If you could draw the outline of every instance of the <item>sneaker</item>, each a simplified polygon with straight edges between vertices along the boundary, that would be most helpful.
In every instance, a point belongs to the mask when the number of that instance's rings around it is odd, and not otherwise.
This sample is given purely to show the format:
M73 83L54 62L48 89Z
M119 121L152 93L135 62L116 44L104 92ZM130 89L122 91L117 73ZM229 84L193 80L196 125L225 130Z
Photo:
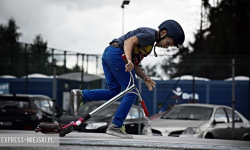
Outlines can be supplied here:
M123 126L120 128L115 128L114 125L110 125L107 129L106 133L110 135L111 135L123 138L129 139L133 139L133 136L129 134L128 135L125 131L125 127Z
M71 89L70 100L70 105L71 113L74 117L77 116L77 111L78 113L79 108L82 104L80 103L83 103L83 98L82 91L78 89L73 89L72 91Z

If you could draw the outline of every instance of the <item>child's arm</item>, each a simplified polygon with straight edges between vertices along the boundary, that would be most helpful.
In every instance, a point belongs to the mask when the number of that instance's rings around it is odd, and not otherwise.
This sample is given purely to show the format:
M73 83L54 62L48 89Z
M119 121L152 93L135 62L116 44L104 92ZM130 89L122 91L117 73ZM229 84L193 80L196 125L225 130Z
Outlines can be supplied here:
M136 75L138 76L143 80L148 76L145 74L144 73L141 69L140 67L135 65L134 67Z
M128 61L128 62L125 67L126 67L126 71L130 71L134 68L134 64L132 62L132 55L131 57L132 50L134 46L134 45L138 45L139 43L139 41L137 37L135 36L134 36L130 38L126 40L125 39L124 46L124 50L126 57Z
M149 77L145 74L144 73L139 66L134 66L135 71L136 75L140 77L142 80L143 78L143 80L147 86L150 92L151 91L155 88L156 83Z

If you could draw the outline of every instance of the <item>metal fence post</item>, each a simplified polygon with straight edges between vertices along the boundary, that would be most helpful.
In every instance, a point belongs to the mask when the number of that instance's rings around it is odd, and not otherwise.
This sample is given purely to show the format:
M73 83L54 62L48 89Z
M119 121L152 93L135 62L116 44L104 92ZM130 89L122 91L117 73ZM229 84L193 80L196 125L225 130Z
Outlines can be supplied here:
M193 60L193 73L192 86L192 103L195 103L195 57L193 56L194 57Z
M141 118L142 116L140 108L141 110L141 104L138 100L138 105L139 109L138 113L139 111L139 117L138 130L138 135L141 135ZM141 91L142 93L142 88L141 90L142 86L142 80L140 79L138 79L138 83L140 95L141 93L142 95Z
M234 134L235 130L235 123L234 119L235 111L235 60L233 57L232 62L232 138L234 141L235 137L235 132Z
M29 54L27 52L27 44L25 44L25 51L26 63L26 67L25 71L26 69L26 74L25 87L25 93L28 94L28 73L29 69L28 71L29 65Z
M56 122L55 121L55 110L56 96L56 59L53 59L53 110L52 119L52 123Z
M51 49L52 53L51 51L52 55L51 53L52 59L51 61L52 65L52 75L53 73L53 66L54 54L54 49Z
M79 71L78 62L79 53L77 53L76 56L77 56L76 67L76 71L78 72Z
M98 56L96 56L96 75L98 75Z
M249 93L248 91L249 94L248 95L249 101L249 114L247 119L250 120L250 56L248 60L249 60L248 64L249 62L248 67L249 65L249 81L248 86L249 84L248 88Z
M156 114L157 114L157 87L155 87L153 91L154 91L153 94L153 113Z
M209 104L210 104L210 83L208 81L206 84L206 103Z
M64 51L64 73L66 73L66 53L68 52Z
M84 75L84 56L86 55L82 54L82 65L81 78L81 89L83 89Z
M86 72L87 74L88 72L88 67L89 55L87 55L87 58L86 62L87 60Z

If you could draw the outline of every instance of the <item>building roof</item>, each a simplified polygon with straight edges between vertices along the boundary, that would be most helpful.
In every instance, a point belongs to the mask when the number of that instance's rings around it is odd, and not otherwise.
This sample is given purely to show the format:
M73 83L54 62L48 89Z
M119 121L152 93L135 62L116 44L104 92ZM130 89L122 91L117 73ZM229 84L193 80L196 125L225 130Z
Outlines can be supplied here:
M56 78L60 79L65 79L70 80L81 81L81 72L74 72L72 73L68 73L61 75ZM103 77L96 75L84 73L83 80L84 82L88 82L98 80L103 79Z
M180 77L180 79L181 80L193 80L193 76L191 75L184 75ZM196 75L194 79L197 80L209 81L209 79L200 77L196 77ZM179 78L179 77L176 77L171 80L178 80Z
M33 73L33 74L30 74L28 75L28 78L51 78L51 77L48 76L43 74L45 74ZM26 76L22 76L22 78L26 78ZM53 77L52 78L53 78Z
M236 76L234 80L239 81L248 81L249 79L249 77L245 76ZM232 78L227 78L229 79L225 79L224 81L232 81Z
M17 78L15 76L9 75L4 75L0 76L0 78Z

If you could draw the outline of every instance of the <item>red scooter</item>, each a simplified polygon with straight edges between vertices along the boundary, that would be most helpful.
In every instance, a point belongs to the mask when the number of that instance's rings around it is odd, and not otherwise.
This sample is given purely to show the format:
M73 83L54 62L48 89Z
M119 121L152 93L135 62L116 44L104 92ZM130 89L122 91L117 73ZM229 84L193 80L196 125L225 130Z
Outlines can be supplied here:
M139 96L139 100L141 104L145 114L148 118L149 114L149 113L138 89L135 85L135 80L130 70L130 80L128 85L126 89L103 104L88 114L86 114L76 121L74 122L72 122L64 126L58 123L55 123L41 122L35 130L35 132L41 132L45 134L48 133L59 133L60 137L64 137L67 134L73 131L78 126L86 121L90 118L95 114L108 106L113 102L119 99L125 95L127 93L133 93ZM122 56L123 61L126 63L128 62L124 53ZM131 91L135 89L135 90L137 92Z

